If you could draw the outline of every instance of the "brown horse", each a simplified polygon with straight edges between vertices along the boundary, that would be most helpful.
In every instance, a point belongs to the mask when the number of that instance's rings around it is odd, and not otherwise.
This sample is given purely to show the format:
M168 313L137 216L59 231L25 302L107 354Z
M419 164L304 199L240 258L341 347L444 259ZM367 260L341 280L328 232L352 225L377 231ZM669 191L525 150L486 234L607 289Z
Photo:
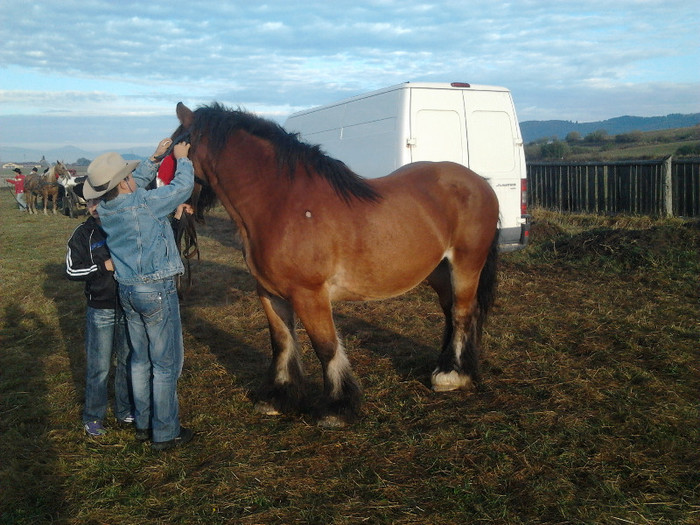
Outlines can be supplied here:
M383 178L366 180L352 172L342 162L329 158L318 147L303 143L278 125L245 112L229 110L216 103L193 112L179 102L177 112L181 125L173 136L189 132L191 143L190 156L201 187L199 206L213 203L204 196L212 191L239 227L246 262L257 283L258 294L268 319L273 355L267 381L255 408L266 415L298 410L303 399L303 373L297 350L296 317L301 321L321 362L324 379L324 408L318 424L329 427L342 426L356 418L361 401L361 391L335 328L331 304L335 301L368 301L400 295L426 280L437 292L446 320L442 350L431 380L435 391L466 389L479 377L480 343L483 323L494 297L499 209L496 195L486 181L464 166L447 162L410 164Z
M36 203L39 196L43 199L44 214L47 214L47 210L49 199L51 199L53 206L52 212L56 215L57 206L57 202L61 194L61 186L58 182L58 179L69 175L69 171L62 162L57 161L57 163L46 171L43 175L33 174L28 175L25 179L25 193L27 201L27 211L30 213L36 213Z

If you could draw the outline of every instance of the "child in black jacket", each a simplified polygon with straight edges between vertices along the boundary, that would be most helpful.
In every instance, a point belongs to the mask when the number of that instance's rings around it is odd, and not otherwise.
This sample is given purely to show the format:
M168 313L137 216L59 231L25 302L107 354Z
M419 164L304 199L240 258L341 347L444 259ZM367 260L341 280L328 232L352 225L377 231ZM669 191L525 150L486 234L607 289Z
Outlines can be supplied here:
M86 371L85 402L82 419L85 431L89 436L100 437L106 433L103 423L108 405L108 379L113 353L116 359L114 386L115 396L115 416L120 423L133 424L133 399L130 386L128 361L130 349L126 332L126 323L118 298L117 283L114 278L114 270L96 209L99 200L92 200L87 203L90 217L75 229L68 242L66 261L66 270L68 279L85 282L84 290L87 302L85 343L86 353ZM82 184L75 186L74 191L80 195L82 188Z

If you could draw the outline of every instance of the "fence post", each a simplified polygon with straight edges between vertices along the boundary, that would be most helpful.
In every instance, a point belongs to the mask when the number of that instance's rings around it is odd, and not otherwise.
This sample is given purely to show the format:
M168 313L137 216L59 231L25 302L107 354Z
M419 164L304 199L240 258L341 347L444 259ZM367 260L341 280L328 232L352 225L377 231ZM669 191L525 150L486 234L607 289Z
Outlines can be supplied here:
M670 155L663 160L662 169L662 175L664 182L665 193L664 206L664 212L667 217L672 217L674 212L673 209L673 195L672 172L672 156Z

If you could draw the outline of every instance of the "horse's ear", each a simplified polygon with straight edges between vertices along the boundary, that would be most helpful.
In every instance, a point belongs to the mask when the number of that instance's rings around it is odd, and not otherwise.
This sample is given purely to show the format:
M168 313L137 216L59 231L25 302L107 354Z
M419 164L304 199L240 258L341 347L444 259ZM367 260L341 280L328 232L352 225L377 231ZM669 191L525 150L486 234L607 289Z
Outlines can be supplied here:
M190 127L194 119L194 115L192 111L188 108L181 102L178 102L176 109L176 113L179 120L182 126L186 128Z

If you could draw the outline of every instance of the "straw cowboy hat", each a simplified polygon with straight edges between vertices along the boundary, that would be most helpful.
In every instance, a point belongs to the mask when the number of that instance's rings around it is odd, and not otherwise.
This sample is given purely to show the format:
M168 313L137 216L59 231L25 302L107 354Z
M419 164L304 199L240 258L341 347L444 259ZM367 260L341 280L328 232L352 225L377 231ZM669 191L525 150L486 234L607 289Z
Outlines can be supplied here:
M87 171L88 175L83 188L83 192L85 200L94 199L100 197L115 187L131 173L140 163L140 161L135 161L127 162L117 153L112 153L103 154L94 159L90 164Z

